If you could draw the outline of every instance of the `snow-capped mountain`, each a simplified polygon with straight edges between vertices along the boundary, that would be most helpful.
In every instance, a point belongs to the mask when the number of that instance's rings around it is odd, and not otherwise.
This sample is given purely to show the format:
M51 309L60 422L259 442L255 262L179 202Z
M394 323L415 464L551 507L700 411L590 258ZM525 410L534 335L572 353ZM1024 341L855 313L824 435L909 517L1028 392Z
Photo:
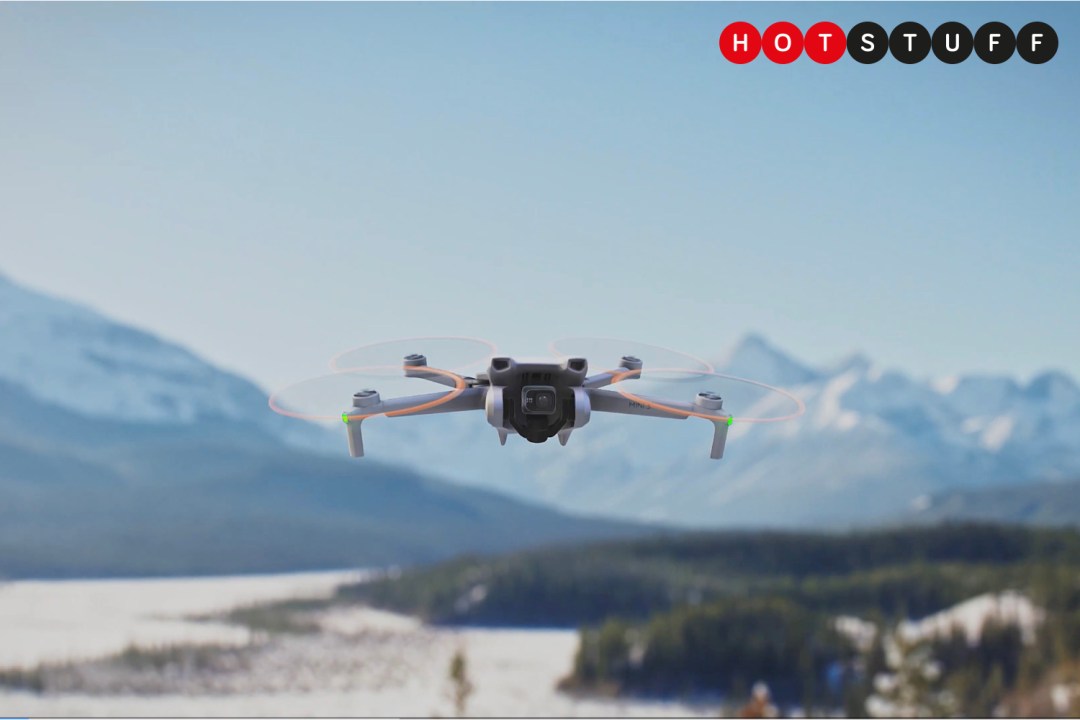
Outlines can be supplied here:
M392 564L441 559L460 553L644 533L650 528L564 514L483 491L435 480L427 473L371 461L357 464L344 451L344 436L270 412L265 393L249 381L216 368L176 345L108 320L86 308L44 296L0 278L0 577L226 573ZM322 441L334 450L334 456L307 451Z
M147 332L117 323L82 305L23 288L0 274L0 382L18 387L42 402L93 418L155 426L188 425L207 420L222 420L251 425L304 448L330 448L329 439L318 429L267 412L266 393L246 379L213 366L182 347Z
M706 459L711 428L693 419L682 422L594 415L587 429L573 435L565 449L554 443L536 446L512 437L505 448L499 447L490 428L470 417L412 417L408 423L372 423L369 445L370 455L409 464L434 466L451 478L571 509L660 522L708 526L753 525L800 525L829 526L880 521L932 503L939 493L1080 477L1080 388L1065 374L1048 371L1024 385L1008 377L968 376L935 381L917 379L897 371L887 371L859 354L819 368L801 363L757 336L749 336L714 361L718 371L786 388L806 402L806 415L791 422L755 425L736 423L730 434L725 458L719 463ZM790 411L791 402L774 396L742 410L743 414L768 416Z
M262 392L241 378L218 370L182 348L151 335L111 321L84 306L25 290L0 275L0 338L0 379L22 387L40 399L89 416L136 422L188 424L209 416L236 419L253 418L252 410L266 404Z
M385 462L576 512L687 525L843 525L897 517L913 509L924 510L938 495L1080 477L1080 388L1065 374L1048 371L1024 385L1009 377L966 376L926 381L883 369L862 355L850 355L820 368L801 363L758 336L748 336L713 361L718 371L786 388L806 402L805 416L786 423L754 425L735 422L721 463L706 458L712 428L697 419L669 421L598 414L563 447L554 442L536 446L513 436L503 448L481 416L466 414L371 419L364 427L369 462ZM343 435L270 413L264 392L244 378L217 369L175 344L108 320L91 310L24 289L0 277L0 385L18 388L45 404L86 416L147 427L198 427L216 421L245 425L280 440L347 458ZM784 414L792 403L778 396L744 399L722 391L736 416Z

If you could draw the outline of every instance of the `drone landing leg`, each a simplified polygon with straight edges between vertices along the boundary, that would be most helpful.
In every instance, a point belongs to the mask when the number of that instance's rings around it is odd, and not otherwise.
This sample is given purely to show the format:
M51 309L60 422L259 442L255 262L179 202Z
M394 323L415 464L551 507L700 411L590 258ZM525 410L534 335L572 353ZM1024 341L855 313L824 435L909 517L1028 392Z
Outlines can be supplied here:
M346 425L349 445L349 449L351 457L364 457L364 449L361 428L362 418L358 418L349 420Z
M710 457L712 459L719 459L723 457L725 447L728 428L728 421L726 419L722 421L713 421L714 427L714 435Z
M562 446L566 445L571 435L572 429L568 428L558 431L558 437L559 441Z
M498 434L500 443L500 445L505 446L508 435L508 431L500 428L501 429L497 429Z

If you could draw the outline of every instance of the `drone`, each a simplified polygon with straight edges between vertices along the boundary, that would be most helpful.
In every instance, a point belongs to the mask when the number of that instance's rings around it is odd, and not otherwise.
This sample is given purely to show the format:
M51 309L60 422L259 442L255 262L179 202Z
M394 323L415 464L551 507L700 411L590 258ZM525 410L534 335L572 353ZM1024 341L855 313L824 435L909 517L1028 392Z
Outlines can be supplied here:
M626 391L605 389L610 385L641 377L643 361L634 355L622 356L615 368L590 375L585 357L569 357L556 362L520 362L505 356L492 357L485 372L468 377L430 366L424 354L409 354L404 357L401 367L405 377L423 379L452 388L446 391L383 400L376 389L363 389L353 394L351 407L340 416L347 428L350 455L354 457L365 456L361 426L365 419L379 415L398 416L477 411L485 414L486 420L497 432L500 444L505 444L509 435L515 434L532 443L542 443L556 436L564 447L573 432L584 428L596 412L683 420L693 416L711 421L714 429L709 458L718 459L723 457L729 426L734 418L723 410L723 397L712 391L698 392L691 402L662 401Z

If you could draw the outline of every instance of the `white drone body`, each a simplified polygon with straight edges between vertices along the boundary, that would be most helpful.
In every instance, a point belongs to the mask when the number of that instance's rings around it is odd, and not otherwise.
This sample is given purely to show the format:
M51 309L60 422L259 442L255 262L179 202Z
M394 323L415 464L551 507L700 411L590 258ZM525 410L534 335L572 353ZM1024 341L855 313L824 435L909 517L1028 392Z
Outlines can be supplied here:
M517 362L509 357L492 357L487 371L472 378L428 366L426 356L415 354L404 357L403 370L406 377L421 378L452 387L450 391L382 400L376 390L361 390L353 395L352 407L341 415L348 431L350 455L357 458L364 455L361 427L363 419L379 415L398 416L473 411L484 412L488 423L496 429L500 442L504 445L509 434L516 434L536 444L556 436L564 446L573 431L583 428L595 411L671 419L698 417L711 421L714 428L710 458L722 458L731 416L723 412L723 400L713 392L699 392L691 403L656 400L628 392L602 389L612 384L640 377L643 363L635 356L623 356L617 369L589 376L586 358L572 357L559 362Z

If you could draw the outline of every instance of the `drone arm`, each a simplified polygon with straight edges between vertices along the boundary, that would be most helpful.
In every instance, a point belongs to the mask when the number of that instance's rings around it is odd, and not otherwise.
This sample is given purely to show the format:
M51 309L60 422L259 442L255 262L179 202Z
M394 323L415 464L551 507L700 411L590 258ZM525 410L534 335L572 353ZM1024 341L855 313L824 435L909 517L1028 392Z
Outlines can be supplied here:
M406 378L415 378L427 380L451 387L457 387L459 379L456 375L444 372L434 372L430 370L425 366L405 366L404 369Z
M608 386L618 381L618 376L626 370L621 371L606 371L586 378L582 386L587 389L595 389Z
M444 400L448 395L455 395L454 391L397 398L381 403L373 414L385 414L390 417L410 415L434 414L484 409L486 387L471 387L462 390L449 400Z
M700 404L693 403L669 402L659 403L648 398L638 396L641 401L632 399L619 393L606 390L590 389L588 393L593 411L675 419L684 419L691 416L702 417L711 421L714 427L714 434L709 458L718 459L723 457L730 420L730 416L718 410L711 411Z
M455 391L412 396L382 401L376 398L375 402L351 409L341 415L347 427L350 453L353 457L362 457L364 453L361 425L363 420L376 415L396 416L434 414L484 409L487 387L471 387L463 390L455 395Z
M587 389L595 389L605 387L622 380L635 379L641 375L643 364L641 360L632 356L624 356L621 360L617 369L608 370L585 379L582 386Z
M455 391L434 393L382 400L352 408L343 415L347 423L377 415L397 416L431 414L483 409L487 387L470 387L455 393Z
M663 403L663 407L658 403L647 404L634 401L620 393L607 390L595 389L588 389L588 393L593 411L675 419L684 419L690 415L678 411L684 409L688 412L694 412L694 407L687 403ZM666 410L662 408L669 407L674 410Z

